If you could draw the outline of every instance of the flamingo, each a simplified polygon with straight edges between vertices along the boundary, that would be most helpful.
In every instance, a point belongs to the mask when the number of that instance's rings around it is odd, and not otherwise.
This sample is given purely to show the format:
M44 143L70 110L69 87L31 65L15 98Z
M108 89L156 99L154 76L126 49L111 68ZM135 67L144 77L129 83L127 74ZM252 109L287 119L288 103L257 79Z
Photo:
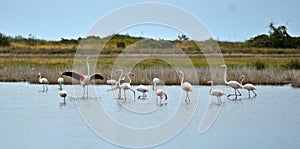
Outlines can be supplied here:
M67 95L67 91L62 89L62 90L59 91L59 95L64 99L63 103L65 104L65 99Z
M226 78L228 77L226 77L227 75L227 67L224 63L224 65L220 65L222 66L220 67L225 69L224 74L224 80L225 84L233 88L235 92L235 94L230 94L226 97L230 97L231 95L235 95L235 99L237 99L237 96L239 96L241 96L241 94L239 90L237 90L243 88L243 87L239 82L235 81L230 81L228 82ZM239 94L237 95L237 93L238 91Z
M182 78L181 79L181 85L182 89L186 92L186 97L185 102L189 102L188 101L190 102L190 98L188 94L190 92L192 92L192 85L188 82L183 82L184 80L184 73L181 71L178 72L181 74Z
M218 89L213 89L213 81L208 81L207 84L211 84L210 91L209 89L209 94L213 96L216 96L218 100L218 104L221 104L222 103L221 96L225 95L225 94L222 90Z
M109 91L117 89L119 90L118 95L118 97L116 98L121 99L121 89L120 84L124 83L125 81L125 77L123 75L123 70L122 69L118 69L116 72L116 73L120 73L120 75L118 81L116 81L115 85L110 89L106 91Z
M156 90L156 85L160 82L159 78L153 78L152 83L153 81L153 90Z
M253 84L248 83L244 85L243 84L243 88L247 90L248 90L249 97L247 98L250 98L250 91L251 91L256 95L252 96L255 97L258 95L253 91L257 89L256 88ZM245 75L241 75L240 80L241 85L242 83L245 79Z
M38 73L39 77L39 84L40 82L43 86L43 91L45 91L49 90L48 89L47 85L49 82L47 78L43 78L41 77L41 73ZM45 89L46 87L46 90Z
M130 72L129 72L127 77L128 77L129 81L130 82L124 82L120 84L120 88L123 89L124 93L124 100L126 103L126 90L130 90L134 93L134 103L135 101L135 92L132 88L131 90L131 84L130 86L132 80L130 79L132 78L128 76L133 76L134 76L134 74ZM121 79L120 81L122 82Z
M142 96L138 96L138 99L143 98L147 98L146 94L145 93L149 91L147 87L148 86L143 85L139 85L137 88L137 91L141 92L144 94Z
M88 64L89 57L86 58L87 68L87 75L83 75L79 73L73 71L63 72L62 75L72 77L72 78L77 80L81 82L80 83L83 87L83 98L85 94L85 86L87 86L87 98L88 96L88 89L89 81L96 79L104 80L102 79L104 79L102 75L98 73L95 73L90 75L90 71L89 62Z
M59 86L59 90L62 90L62 85L64 81L63 76L62 78L62 74L61 72L60 76L57 81L58 82L60 87Z
M160 105L162 100L164 97L166 101L168 97L168 96L164 90L162 89L157 89L156 85L161 81L157 78L153 78L153 91L154 89L156 96L157 94L156 99L156 104L158 104L158 97L160 97Z
M108 85L112 85L112 86L116 85L117 81L113 79L111 79L108 75L106 83Z

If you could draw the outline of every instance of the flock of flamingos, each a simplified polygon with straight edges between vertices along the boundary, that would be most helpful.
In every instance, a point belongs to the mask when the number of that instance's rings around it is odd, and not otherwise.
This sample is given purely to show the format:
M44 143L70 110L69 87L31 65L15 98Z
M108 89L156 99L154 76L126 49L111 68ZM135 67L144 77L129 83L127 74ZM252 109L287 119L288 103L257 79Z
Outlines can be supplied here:
M91 74L89 72L89 57L86 58L87 68L87 75L85 75L72 71L63 72L57 80L60 86L59 95L64 99L63 103L65 103L65 99L67 95L67 91L62 89L62 85L64 81L63 76L67 76L79 81L83 88L83 97L85 97L85 92L88 98L88 86L90 81L96 79L104 80L104 78L101 74L97 73ZM123 74L123 70L121 68L115 72L119 74L118 81L108 78L106 82L107 84L112 85L112 88L108 90L119 90L117 98L123 100L123 102L126 102L126 90L132 91L134 95L134 102L135 100L135 91L131 87L131 79L134 75L134 73L130 72L126 75ZM241 76L239 82L235 81L227 81L226 77L227 73L227 65L221 65L221 68L224 69L224 80L225 84L233 88L234 90L234 94L228 94L227 97L234 96L236 101L237 96L241 96L239 89L244 89L248 90L248 94L249 94L248 98L250 98L250 91L254 93L254 97L258 95L255 93L256 87L252 84L247 84L243 85L242 83L246 77L243 75ZM153 81L153 86L152 90L156 93L156 104L158 104L158 96L160 99L160 105L163 100L167 100L168 96L166 92L162 89L157 88L156 85L160 82L159 78L153 78L152 83ZM192 90L192 85L188 82L184 82L184 74L182 71L178 71L181 76L181 84L182 90L186 92L185 102L187 103L190 102L189 92L193 91ZM225 92L219 89L213 89L213 81L206 82L211 85L209 92L210 95L217 97L217 103L219 106L222 102L221 96L226 95ZM135 89L143 94L139 96L138 95L138 99L147 99L146 92L150 91L146 85L140 85ZM46 78L42 78L39 72L39 81L43 86L43 92L48 90L47 84L50 82ZM126 76L129 80L129 82L125 82ZM123 99L121 96L121 90L123 90Z

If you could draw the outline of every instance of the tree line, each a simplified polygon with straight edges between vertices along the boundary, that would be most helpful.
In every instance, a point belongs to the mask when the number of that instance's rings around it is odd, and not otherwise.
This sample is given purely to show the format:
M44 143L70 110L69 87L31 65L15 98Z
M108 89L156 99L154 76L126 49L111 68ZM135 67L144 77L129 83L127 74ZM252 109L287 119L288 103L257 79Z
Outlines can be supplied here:
M286 26L282 25L276 26L271 22L268 27L269 27L269 34L262 34L245 41L246 42L228 42L231 43L234 47L234 44L239 45L246 47L272 48L300 48L300 37L293 37L288 33L287 28ZM89 36L85 38L71 39L67 39L61 38L61 40L57 41L49 41L35 38L32 34L29 34L28 38L27 38L20 36L13 37L7 36L1 33L0 34L0 46L10 46L10 43L13 42L23 43L30 46L39 45L44 45L48 43L55 44L71 44L78 45L81 41L82 40L94 39L95 40L100 40L101 38L97 36ZM104 38L119 39L121 40L116 43L116 48L124 48L127 46L123 39L137 39L135 40L145 39L142 37L132 37L128 35L125 35L115 34ZM177 40L176 38L175 42L176 41L182 42L189 41L189 38L185 35L179 35ZM163 45L166 42L162 40L158 41L164 42ZM219 41L216 42L223 43L225 42ZM150 43L153 44L153 42Z

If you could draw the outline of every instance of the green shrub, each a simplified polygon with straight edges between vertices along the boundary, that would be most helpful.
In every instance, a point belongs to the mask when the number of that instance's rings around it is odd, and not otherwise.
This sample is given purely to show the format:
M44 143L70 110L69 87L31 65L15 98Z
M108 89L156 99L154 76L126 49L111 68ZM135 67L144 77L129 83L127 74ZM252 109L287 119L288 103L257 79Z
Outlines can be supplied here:
M266 64L262 61L259 60L254 63L256 64L254 64L257 70L262 70L266 68Z
M292 59L294 60L292 60L286 64L287 68L292 69L300 69L300 60Z
M0 33L0 46L9 46L10 44L8 39L9 38L4 35Z

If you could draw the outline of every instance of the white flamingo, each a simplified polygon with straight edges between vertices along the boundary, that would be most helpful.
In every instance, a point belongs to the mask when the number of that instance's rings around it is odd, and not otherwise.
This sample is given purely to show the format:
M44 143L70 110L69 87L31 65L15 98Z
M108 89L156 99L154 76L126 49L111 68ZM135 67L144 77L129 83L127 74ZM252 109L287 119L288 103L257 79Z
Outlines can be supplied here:
M165 100L167 100L168 96L164 90L162 89L158 89L156 85L161 81L157 78L154 78L153 81L153 90L155 91L156 97L156 103L157 105L161 105L161 103L164 97ZM158 97L160 97L160 104L158 104Z
M143 95L137 97L139 98L137 99L144 98L142 99L147 98L146 93L147 92L149 91L148 87L144 85L140 85L135 89L138 91L143 93Z
M88 96L88 86L90 81L96 79L98 79L103 80L103 76L102 75L98 73L92 74L90 76L90 69L88 61L89 57L86 58L87 68L87 75L83 75L79 73L72 71L62 73L62 75L71 77L79 81L80 81L80 83L83 87L83 98L85 94L85 86L87 86L87 98Z
M60 76L57 81L58 82L60 87L59 86L59 90L62 90L62 85L64 82L64 80L62 76L62 72L60 75Z
M115 86L117 82L116 80L112 79L108 76L107 79L106 84L108 85Z
M65 104L65 102L66 104L65 99L67 96L67 91L62 89L62 90L59 91L59 95L64 99L63 103Z
M120 84L120 88L123 89L124 93L124 100L126 103L126 90L130 90L134 93L134 103L135 101L135 92L132 88L131 90L131 80L132 81L130 76L134 76L134 74L130 72L129 72L127 77L129 80L129 82L124 82Z
M209 89L209 94L213 96L216 96L218 100L218 104L221 104L222 103L221 96L225 95L224 91L223 91L219 89L213 89L213 81L208 81L207 84L211 84L210 91Z
M190 102L190 98L188 93L191 92L192 92L192 85L188 82L183 82L184 80L184 73L181 71L178 72L181 74L182 78L181 79L181 85L182 89L186 92L186 97L185 102Z
M120 75L118 79L118 81L116 81L115 85L110 89L106 91L109 91L118 89L119 91L118 92L117 99L121 99L121 89L120 85L125 82L125 77L123 75L123 70L122 69L118 69L116 72L116 73L120 73Z
M153 90L156 90L156 85L160 82L159 78L153 78L152 83L153 81Z
M253 91L257 89L253 84L248 83L244 85L243 84L243 88L247 90L248 90L249 97L248 98L252 97L250 96L250 92L251 90L254 94L253 98L254 97L255 97L258 95ZM242 83L245 79L245 75L241 75L240 80L241 85Z
M39 83L43 85L43 91L46 91L48 90L48 88L47 84L49 84L49 82L47 78L43 78L41 77L41 73L38 73L39 77ZM46 89L47 90L45 90L45 89Z
M224 63L224 65L220 65L222 66L220 67L225 69L224 74L224 80L225 84L233 88L235 92L235 94L230 94L226 97L230 97L231 95L235 95L235 99L237 99L237 96L241 96L241 94L239 90L237 89L242 89L243 87L239 82L235 81L230 81L228 82L226 78L227 78L227 67ZM236 93L238 92L239 94Z

